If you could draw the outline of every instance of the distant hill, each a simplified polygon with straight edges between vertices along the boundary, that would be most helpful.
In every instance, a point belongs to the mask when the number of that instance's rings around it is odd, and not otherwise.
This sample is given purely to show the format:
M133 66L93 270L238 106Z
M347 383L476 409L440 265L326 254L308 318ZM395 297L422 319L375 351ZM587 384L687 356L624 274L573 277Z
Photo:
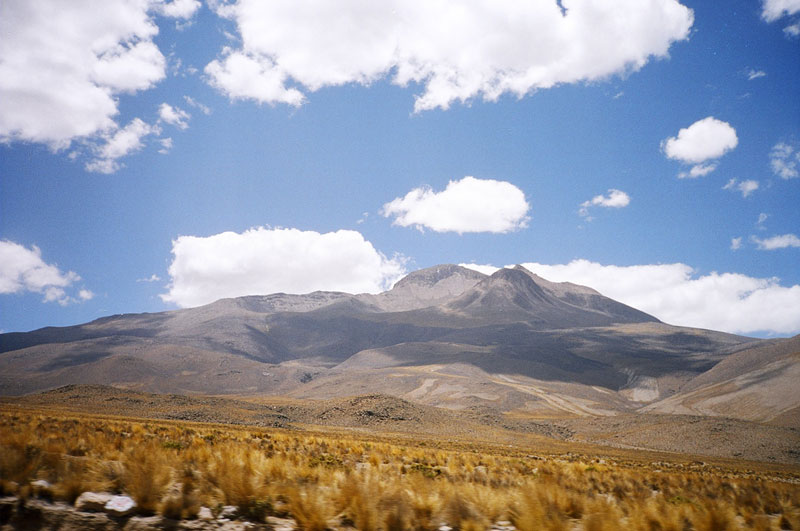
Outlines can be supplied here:
M749 420L796 426L800 426L800 342L800 335L786 340L766 341L744 347L732 353L712 368L686 383L679 393L645 407L644 411L653 412L732 417Z
M160 313L113 315L83 325L0 335L0 394L17 395L48 390L68 384L101 384L147 392L331 399L365 395L389 395L418 404L459 410L487 407L517 418L604 416L635 412L686 413L729 416L762 421L791 418L800 401L788 384L798 373L797 340L760 340L713 331L671 326L582 285L549 282L518 265L487 275L455 265L441 265L411 273L386 292L374 295L318 292L303 295L273 294L220 300L206 306ZM753 407L734 407L746 392ZM773 394L771 384L784 391Z

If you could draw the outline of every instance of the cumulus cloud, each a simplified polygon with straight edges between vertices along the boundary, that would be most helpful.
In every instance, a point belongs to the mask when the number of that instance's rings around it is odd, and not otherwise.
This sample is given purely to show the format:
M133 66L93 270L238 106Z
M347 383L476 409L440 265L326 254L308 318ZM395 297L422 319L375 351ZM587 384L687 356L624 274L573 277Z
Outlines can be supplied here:
M30 248L8 240L1 240L0 245L0 294L11 294L29 292L43 294L43 302L56 302L62 305L66 305L77 300L68 295L66 289L70 287L81 278L73 271L62 272L56 264L48 264L42 258L40 249L35 245ZM81 289L78 293L78 298L85 301L90 299L94 296L92 292L86 289Z
M166 103L162 103L159 107L159 119L164 122L177 127L180 129L184 129L188 128L188 121L191 117L189 113L177 107L174 107Z
M785 234L783 235L778 235L764 239L760 239L754 236L751 238L753 242L757 244L759 250L774 250L795 247L800 247L800 238L794 234Z
M741 333L765 332L777 334L800 334L800 285L782 286L777 278L755 278L736 273L711 273L699 276L689 265L679 263L669 264L624 266L606 265L581 259L566 264L550 265L535 263L522 263L524 267L546 279L557 282L567 281L591 287L609 297L644 311L670 324Z
M728 123L709 116L694 123L688 127L680 129L677 136L668 138L662 142L662 150L668 158L678 160L684 163L694 165L689 172L681 172L678 176L682 178L694 178L708 174L716 168L716 162L704 163L717 159L737 146L738 138L735 129Z
M522 191L511 183L503 181L478 179L468 176L458 181L450 181L444 191L436 192L429 187L415 188L401 198L397 198L383 205L380 213L386 217L394 216L393 225L413 226L419 229L428 228L436 232L456 232L460 234L468 232L481 232L504 233L527 227L529 206Z
M800 22L797 22L785 27L783 30L787 37L794 38L800 36Z
M136 282L144 282L148 283L157 282L161 281L161 278L156 274L152 274L150 277L142 278L137 279Z
M785 16L790 16L800 12L800 0L764 0L762 8L762 18L768 22L773 22Z
M119 106L118 95L149 89L165 77L166 59L153 41L159 30L152 16L157 14L183 18L192 16L200 4L195 0L176 0L168 4L155 0L106 0L99 2L84 0L40 0L34 1L10 0L2 3L0 51L0 142L27 141L45 144L55 150L67 148L75 138L88 138L114 130L119 126L115 121Z
M742 245L742 237L737 237L731 239L730 249L735 251L740 249Z
M377 250L359 232L348 230L326 233L279 228L275 229L261 227L248 230L242 233L226 232L206 237L181 236L174 240L172 246L173 259L169 269L170 282L169 291L161 296L164 301L174 303L181 307L192 307L212 302L221 298L275 293L279 292L301 294L319 290L342 291L350 293L379 292L387 289L405 274L404 261L401 257L388 258Z
M800 164L800 147L795 144L791 144L784 142L778 142L772 149L769 156L770 166L774 174L783 179L787 179L797 178L800 174L798 170L798 164Z
M754 180L750 180L738 181L734 178L731 178L722 189L728 190L737 191L741 192L742 196L746 198L753 192L759 188L759 182Z
M144 146L142 139L146 136L160 133L160 129L156 126L149 125L137 117L125 127L106 137L105 143L96 149L96 158L87 163L85 167L89 171L108 174L113 173L120 169L121 165L117 160L139 150Z
M190 19L201 6L200 2L197 0L173 0L170 2L157 5L156 9L161 14L168 17L183 19Z
M760 229L761 230L765 230L764 222L768 219L769 215L766 213L760 213L757 220L756 225L756 227Z
M616 189L609 189L607 195L598 195L589 200L581 203L579 212L581 216L591 219L589 216L589 208L593 206L598 206L608 208L622 208L627 206L630 202L630 198L627 193Z
M563 12L558 2L472 1L455 3L406 0L325 2L321 1L277 3L255 0L216 4L217 13L236 22L241 39L242 48L227 48L204 69L212 84L232 98L249 98L260 102L299 105L305 100L305 93L325 87L354 83L365 85L386 77L399 86L417 84L423 88L415 103L416 111L448 107L455 102L465 102L479 97L492 102L505 93L521 97L533 91L560 84L601 79L642 68L653 57L666 57L672 43L687 39L693 22L693 12L675 0L622 0L614 2L572 1Z

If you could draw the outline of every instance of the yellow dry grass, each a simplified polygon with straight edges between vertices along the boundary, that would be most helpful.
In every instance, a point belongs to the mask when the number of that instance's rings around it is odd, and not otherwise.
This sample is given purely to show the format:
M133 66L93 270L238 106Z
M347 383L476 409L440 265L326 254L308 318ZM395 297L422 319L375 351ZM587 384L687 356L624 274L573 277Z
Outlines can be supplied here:
M712 468L652 465L575 456L544 456L529 448L522 454L477 446L471 450L460 447L412 445L408 440L372 440L353 434L321 434L228 426L85 417L51 412L2 411L0 419L0 493L21 496L44 495L71 502L83 491L121 492L134 497L141 513L159 513L171 518L194 518L202 505L217 511L224 505L235 505L251 521L263 521L268 516L291 517L306 530L323 530L333 527L379 530L438 529L443 523L458 530L483 529L504 520L521 530L657 530L800 529L800 487L789 480ZM49 493L33 493L29 483L41 478L53 485Z

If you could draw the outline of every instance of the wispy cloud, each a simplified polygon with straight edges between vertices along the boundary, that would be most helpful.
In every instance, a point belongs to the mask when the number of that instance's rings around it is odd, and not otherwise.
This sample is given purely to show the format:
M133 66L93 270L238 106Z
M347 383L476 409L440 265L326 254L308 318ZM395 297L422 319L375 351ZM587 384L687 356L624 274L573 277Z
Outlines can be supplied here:
M786 142L778 142L772 149L769 156L770 167L775 175L785 180L796 178L800 175L800 171L797 170L800 163L800 145Z
M794 234L790 234L778 235L764 239L760 239L754 236L750 237L752 241L757 244L758 249L763 250L774 250L797 247L800 247L800 238Z
M598 195L589 200L583 202L580 206L579 214L584 217L589 221L592 219L589 213L589 209L594 206L606 208L622 208L628 206L630 203L630 198L628 194L623 191L615 189L609 189L606 195Z
M127 126L107 136L104 143L95 149L96 157L85 165L87 171L110 174L119 170L122 166L117 160L139 150L144 146L143 138L149 135L160 134L160 128L146 123L138 118L134 118Z
M174 107L166 103L162 103L159 108L159 120L179 128L180 129L188 129L188 121L191 117L191 115L185 111L177 107Z
M750 194L759 189L759 182L754 180L750 180L738 181L734 178L731 178L722 188L726 190L738 191L742 193L742 197L748 197Z

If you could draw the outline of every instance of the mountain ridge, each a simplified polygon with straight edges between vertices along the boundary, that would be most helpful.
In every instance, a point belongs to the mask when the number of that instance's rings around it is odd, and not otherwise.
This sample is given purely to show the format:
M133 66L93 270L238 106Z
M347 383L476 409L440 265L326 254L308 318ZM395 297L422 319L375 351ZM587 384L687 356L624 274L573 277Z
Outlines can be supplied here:
M205 306L158 313L108 316L77 326L0 335L0 394L25 394L70 384L106 384L143 391L211 394L274 395L321 399L369 394L386 394L425 405L459 409L483 406L520 417L614 415L667 407L671 397L691 392L703 375L731 356L773 343L712 331L671 326L582 285L549 282L521 266L500 269L489 276L452 263L412 272L380 295L321 291L301 295L276 293L219 300ZM759 419L793 410L791 403L766 405Z

